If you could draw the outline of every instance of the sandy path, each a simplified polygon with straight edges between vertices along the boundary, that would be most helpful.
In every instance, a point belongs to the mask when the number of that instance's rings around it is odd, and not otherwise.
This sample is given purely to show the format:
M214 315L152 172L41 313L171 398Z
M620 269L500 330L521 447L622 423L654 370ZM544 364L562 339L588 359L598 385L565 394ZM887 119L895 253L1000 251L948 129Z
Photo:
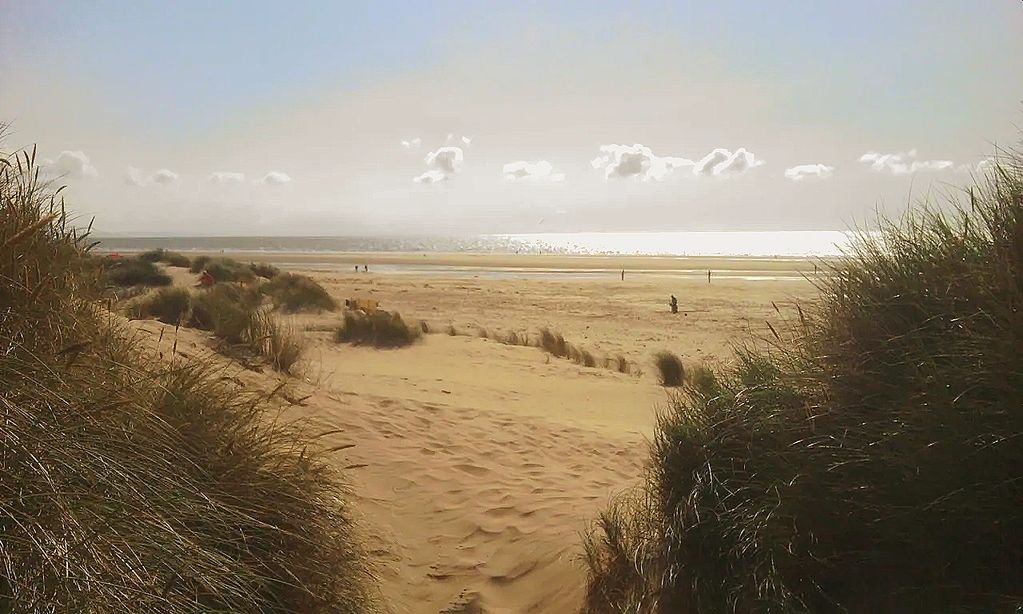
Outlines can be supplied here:
M477 338L430 335L425 343L412 348L387 352L320 344L320 361L331 371L303 413L324 431L340 429L327 445L356 444L344 452L347 463L366 466L352 470L358 506L373 529L376 553L384 562L384 591L395 612L437 612L460 602L487 612L560 612L576 610L581 599L580 533L613 493L633 482L639 475L654 405L664 400L664 392L648 382L625 375L581 367L560 359L549 363L538 349L506 346Z

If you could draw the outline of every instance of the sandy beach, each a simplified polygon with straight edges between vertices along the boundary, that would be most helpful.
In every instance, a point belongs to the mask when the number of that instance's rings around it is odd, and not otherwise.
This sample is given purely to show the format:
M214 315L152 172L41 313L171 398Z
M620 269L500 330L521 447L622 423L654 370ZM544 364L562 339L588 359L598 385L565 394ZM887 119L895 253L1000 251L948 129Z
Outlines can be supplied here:
M298 395L309 397L287 415L309 421L327 447L345 447L336 457L351 478L357 510L367 529L388 604L397 613L476 612L570 612L579 609L584 586L580 536L611 497L634 484L640 475L658 407L668 401L670 392L658 384L651 360L653 352L670 349L688 365L728 361L732 343L770 334L766 322L776 322L799 301L812 301L813 262L792 260L693 259L383 254L328 255L284 254L262 259L311 275L336 298L372 298L411 321L425 320L433 332L408 349L384 350L333 343L330 332L340 318L336 312L290 316L311 342ZM549 355L538 348L506 345L492 339L508 332L533 333L546 326L597 357L598 367L589 368ZM603 357L624 355L636 372L626 375L603 366ZM445 266L451 270L377 270L383 264ZM192 283L194 276L183 269L170 269L179 284ZM672 293L679 299L679 314L671 315L667 302ZM270 376L247 374L266 388L275 384ZM204 344L196 331L181 331L182 339ZM692 273L697 268L713 270L711 280ZM244 261L257 254L230 254Z

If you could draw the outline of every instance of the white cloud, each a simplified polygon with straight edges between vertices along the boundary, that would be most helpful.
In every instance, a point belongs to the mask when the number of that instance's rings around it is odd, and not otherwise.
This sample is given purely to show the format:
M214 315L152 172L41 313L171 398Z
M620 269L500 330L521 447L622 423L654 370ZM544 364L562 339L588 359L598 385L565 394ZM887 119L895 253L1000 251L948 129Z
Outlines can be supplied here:
M401 141L402 147L408 150L416 150L420 148L422 143L422 139L418 137L413 138Z
M179 175L171 170L165 169L160 169L152 176L151 180L156 183L163 185L167 185L178 181Z
M722 148L716 148L695 164L693 170L694 174L709 176L725 176L741 174L747 170L763 165L765 161L756 159L755 155L744 148L740 148L734 151Z
M473 137L463 136L462 135L461 139L463 143L466 147L470 146L473 139Z
M444 181L449 177L444 173L437 170L430 170L414 178L413 181L417 183L431 184Z
M784 171L784 176L788 179L798 182L810 179L825 179L831 177L835 167L819 163L813 164L797 165L789 168Z
M56 160L48 159L41 159L38 164L42 172L49 176L75 179L85 177L92 177L97 175L96 169L92 166L88 157L81 150L64 150L57 156Z
M552 164L545 160L534 161L536 162L518 161L508 163L503 166L504 180L513 181L554 182L559 182L564 181L565 177L564 173L554 173Z
M291 179L289 175L283 172L277 171L270 171L261 179L261 183L271 185L279 185L291 182Z
M464 158L464 154L462 148L451 146L445 146L428 153L424 160L429 170L412 179L418 183L435 183L449 179L460 172Z
M654 180L659 181L670 175L675 169L694 165L693 161L678 157L664 157L655 155L650 148L640 144L635 144L631 146L614 144L599 146L600 155L591 161L591 166L596 169L603 169L606 179L622 179L630 177L638 177L644 181Z
M176 173L167 169L161 169L150 175L145 174L142 169L130 166L126 168L126 173L124 179L127 184L139 187L144 187L154 184L167 185L179 181L179 175Z
M916 148L906 152L900 152L885 154L871 151L866 153L859 158L860 162L870 165L871 169L877 172L888 172L895 175L904 175L922 171L931 172L952 169L955 164L949 160L918 160Z
M240 172L233 172L220 171L211 173L208 179L211 183L224 184L237 184L244 183L245 179L245 174Z

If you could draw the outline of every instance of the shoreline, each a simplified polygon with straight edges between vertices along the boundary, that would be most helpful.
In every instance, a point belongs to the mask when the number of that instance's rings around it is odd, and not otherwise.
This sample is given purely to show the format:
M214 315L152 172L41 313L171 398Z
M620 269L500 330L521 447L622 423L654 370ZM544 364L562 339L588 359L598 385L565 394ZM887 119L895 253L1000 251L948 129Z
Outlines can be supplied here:
M752 274L786 272L794 274L811 273L830 262L840 260L834 257L684 256L585 255L551 254L509 254L456 252L341 252L253 251L249 250L227 251L181 251L191 257L206 255L228 257L241 261L310 267L315 266L340 269L341 266L388 265L399 267L446 267L457 273L459 269L474 269L478 271L515 271L557 273L561 271L581 272L585 271L614 273L624 269L627 274L658 272L669 273L698 274L708 270L715 271ZM117 250L124 254L135 254L145 250ZM97 250L98 253L109 253L111 250Z

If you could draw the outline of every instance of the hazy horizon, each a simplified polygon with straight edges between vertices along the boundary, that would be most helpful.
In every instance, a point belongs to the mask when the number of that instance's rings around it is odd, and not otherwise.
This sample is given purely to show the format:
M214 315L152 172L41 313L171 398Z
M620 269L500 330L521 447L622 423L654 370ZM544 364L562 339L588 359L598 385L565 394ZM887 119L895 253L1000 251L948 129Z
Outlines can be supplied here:
M3 146L15 149L37 143L48 175L68 184L80 221L96 216L96 229L123 235L279 235L466 234L734 230L840 230L868 221L877 209L896 216L910 200L965 185L996 149L1019 143L1023 64L1023 4L1008 1L753 5L746 3L639 2L626 6L573 2L548 5L442 2L411 6L402 3L278 5L267 3L20 3L0 1L0 120L13 124Z

